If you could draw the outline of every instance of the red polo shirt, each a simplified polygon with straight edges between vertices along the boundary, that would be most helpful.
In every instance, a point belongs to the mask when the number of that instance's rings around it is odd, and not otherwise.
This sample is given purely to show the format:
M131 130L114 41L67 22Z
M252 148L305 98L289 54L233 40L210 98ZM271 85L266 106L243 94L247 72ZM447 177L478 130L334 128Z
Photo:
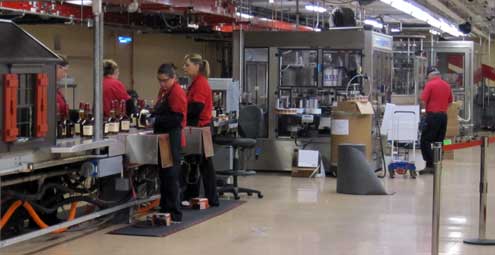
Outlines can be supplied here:
M69 108L69 105L68 105L62 92L61 93L61 89L57 89L56 98L57 107L57 111L61 119L67 118L69 116L67 116Z
M187 119L187 99L185 91L181 88L179 83L175 81L175 84L167 91L160 89L159 93L158 100L166 99L169 107L170 107L170 111L177 113L181 113L183 117L181 124L182 128L186 127ZM186 147L186 141L183 130L181 136L181 143L182 147Z
M452 91L450 85L439 77L434 77L433 79L429 80L426 84L421 96L421 98L425 105L426 112L430 112L434 113L438 112L442 112L446 113L450 104L452 103L453 99Z
M181 88L179 83L177 81L170 89L170 90L165 92L166 94L167 101L171 111L173 112L180 113L183 115L183 119L181 123L182 128L186 127L187 119L187 99L185 91Z
M103 111L105 116L108 117L110 114L111 108L111 104L113 100L118 100L119 102L122 100L127 100L131 98L128 94L124 85L122 82L116 79L109 77L104 77L103 82Z
M201 127L207 126L211 123L212 115L213 104L212 95L212 91L210 86L206 77L202 75L198 75L191 84L188 89L187 97L188 103L196 102L197 103L201 103L205 105L199 117L199 121L198 125Z

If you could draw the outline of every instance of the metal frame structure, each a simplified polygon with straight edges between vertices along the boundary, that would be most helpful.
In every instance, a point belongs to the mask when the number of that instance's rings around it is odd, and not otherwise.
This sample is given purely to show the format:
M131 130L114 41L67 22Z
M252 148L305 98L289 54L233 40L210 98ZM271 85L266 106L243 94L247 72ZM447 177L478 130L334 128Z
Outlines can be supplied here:
M463 104L464 102L461 124L467 129L466 134L472 134L473 130L473 126L475 86L474 81L475 59L475 44L471 41L440 41L434 42L425 43L425 49L429 57L430 63L432 65L438 65L438 53L457 53L463 55L463 82L464 86L463 91L458 91L454 90L454 94L464 95Z
M277 138L277 116L274 112L276 106L276 102L279 79L278 50L285 48L313 49L318 50L318 59L322 59L323 51L335 49L344 50L361 50L364 55L362 73L368 75L370 87L364 86L365 94L370 93L373 99L377 96L381 98L380 103L385 102L384 93L377 84L387 79L392 80L392 58L388 59L390 66L390 72L384 73L382 77L378 77L376 68L383 68L375 65L381 54L387 54L392 55L392 37L364 29L359 27L342 28L321 32L250 32L236 31L233 36L234 54L234 80L241 80L241 89L245 78L243 71L244 65L244 49L251 48L268 48L268 133L267 137L258 139L258 146L261 151L258 160L251 162L250 168L257 170L286 171L292 171L292 158L293 152L297 147L292 138ZM308 143L307 149L315 149L320 151L326 167L330 168L330 135L321 137L300 139L302 143ZM322 73L318 71L318 88L325 89L322 85ZM274 156L278 160L273 160Z

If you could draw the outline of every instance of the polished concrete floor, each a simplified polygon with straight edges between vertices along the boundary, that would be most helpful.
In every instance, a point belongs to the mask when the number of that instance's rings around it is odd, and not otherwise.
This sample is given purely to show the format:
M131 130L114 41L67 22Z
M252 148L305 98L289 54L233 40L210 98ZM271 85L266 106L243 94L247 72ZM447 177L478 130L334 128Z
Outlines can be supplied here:
M136 237L108 235L107 232L116 226L97 231L34 253L39 255L100 254L110 255L145 254L200 254L205 255L236 254L279 254L283 255L300 254L308 255L317 254L334 254L349 255L353 254L388 255L430 254L432 191L433 176L419 176L416 180L407 178L385 179L385 185L388 191L396 193L389 196L357 196L336 194L336 179L332 178L309 179L305 178L294 178L284 175L261 175L243 178L241 183L246 186L257 188L264 192L265 198L260 200L254 197L246 198L247 203L234 210L206 222L164 238ZM440 254L456 254L491 255L495 254L495 247L463 245L462 239L477 236L478 214L479 150L468 149L456 152L454 161L444 161L444 170L442 184ZM1 254L21 254L33 247L46 243L46 238L23 243L0 251ZM489 195L487 235L495 238L495 200L492 189ZM489 182L495 186L495 157L490 157L489 162ZM488 155L493 155L495 148L491 147Z

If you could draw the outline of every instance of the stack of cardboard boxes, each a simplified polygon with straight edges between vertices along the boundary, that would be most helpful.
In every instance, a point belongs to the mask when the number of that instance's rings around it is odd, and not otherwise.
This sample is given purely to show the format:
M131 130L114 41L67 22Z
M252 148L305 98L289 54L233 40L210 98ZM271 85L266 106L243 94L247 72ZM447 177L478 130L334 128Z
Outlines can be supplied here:
M457 101L459 102L455 102L450 105L447 113L448 119L446 135L446 139L450 139L453 141L456 136L459 136L459 123L458 118L459 112L462 106L462 102ZM443 159L448 160L453 160L454 158L454 151L446 151L448 152L444 152L444 154Z
M364 144L366 147L366 158L370 161L372 153L372 121L374 112L372 104L368 101L360 101L354 100L352 101L347 101L339 102L337 106L332 111L332 120L331 153L331 162L333 167L337 167L338 157L338 148L340 144Z

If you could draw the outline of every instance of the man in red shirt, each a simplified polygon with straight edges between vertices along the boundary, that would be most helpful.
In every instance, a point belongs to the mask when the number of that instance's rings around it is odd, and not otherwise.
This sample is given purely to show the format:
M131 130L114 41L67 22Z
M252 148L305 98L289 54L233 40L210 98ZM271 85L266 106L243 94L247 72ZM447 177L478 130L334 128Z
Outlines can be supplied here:
M447 124L447 111L449 106L453 100L452 90L448 83L441 79L440 73L436 67L429 67L427 71L428 80L421 95L421 100L426 111L426 115L424 119L424 124L421 136L421 149L423 158L426 162L426 168L419 173L422 174L433 173L433 152L431 146L432 143L441 142L445 139Z
M103 64L104 71L103 88L103 111L105 117L109 117L112 106L112 101L116 100L119 102L123 100L127 101L132 98L129 96L123 83L118 79L119 75L119 69L117 64L114 60L106 59Z

